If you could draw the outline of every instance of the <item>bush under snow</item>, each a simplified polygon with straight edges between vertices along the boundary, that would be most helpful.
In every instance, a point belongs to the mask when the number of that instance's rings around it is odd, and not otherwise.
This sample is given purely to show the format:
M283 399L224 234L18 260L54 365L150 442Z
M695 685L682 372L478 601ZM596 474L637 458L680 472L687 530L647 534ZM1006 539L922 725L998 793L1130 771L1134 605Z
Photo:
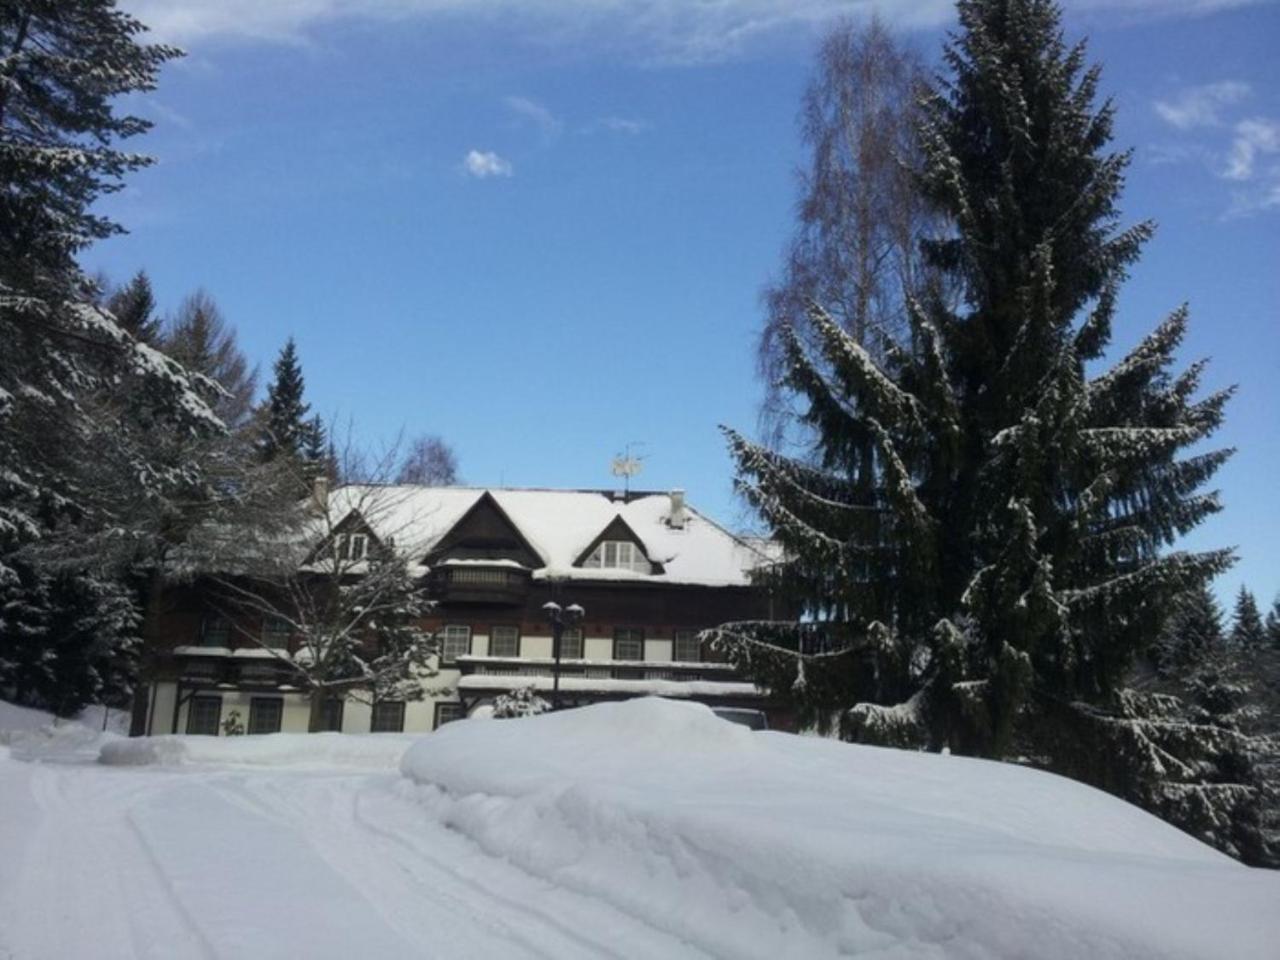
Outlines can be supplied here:
M1280 875L1246 868L1134 807L1082 784L1013 765L753 732L720 720L698 704L644 699L549 714L518 724L458 722L415 744L401 761L410 792L444 823L526 871L601 899L716 956L773 958L871 954L888 957L1185 958L1271 958L1280 939Z

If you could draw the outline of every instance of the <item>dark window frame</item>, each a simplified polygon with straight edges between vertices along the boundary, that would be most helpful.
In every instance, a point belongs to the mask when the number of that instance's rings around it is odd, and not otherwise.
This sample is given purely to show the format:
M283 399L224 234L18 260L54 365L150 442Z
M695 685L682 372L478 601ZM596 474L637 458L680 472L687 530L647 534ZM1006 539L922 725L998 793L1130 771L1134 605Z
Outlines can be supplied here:
M370 733L402 733L404 729L406 708L405 700L383 700L375 702L372 706L370 717ZM381 714L389 709L393 710L398 721L394 726L380 721Z
M339 697L330 697L323 700L321 707L320 732L342 732L344 716L345 700ZM336 725L331 724L332 717L327 712L336 707Z
M645 660L646 642L645 630L640 627L617 627L614 631L612 653L612 660L634 661L638 662ZM635 642L639 641L639 657L624 657L619 655L619 643ZM624 637L623 633L629 635Z
M489 639L489 656L520 657L522 654L522 650L523 636L519 626L514 624L495 624L490 626ZM495 653L494 648L495 630L513 630L515 633L515 646L514 653L506 654L499 654Z
M454 664L458 656L470 655L472 651L474 632L469 624L450 623L442 625L440 633L440 665ZM467 630L466 641L466 650L462 653L454 653L450 655L447 644L447 633L452 628Z
M672 661L698 663L703 662L701 641L698 639L699 631L690 629L674 630L672 636ZM679 644L682 639L695 645L696 655L692 658L679 656Z
M585 633L581 628L564 629L561 635L561 658L579 660L585 658ZM571 655L565 652L565 642L572 635L576 637L577 645L577 651L576 655Z
M293 626L285 617L263 617L260 637L262 645L268 649L279 650L288 650L293 634ZM273 643L271 638L274 634L278 638L283 637L282 642L278 644ZM272 629L282 625L284 629Z
M219 614L211 613L206 615L202 618L199 636L199 646L203 647L230 648L231 632L232 628L229 619ZM214 634L214 625L219 625L222 629L222 642L210 642Z
M283 714L284 698L279 696L252 696L250 700L248 722L246 726L246 733L252 735L262 735L281 732L283 723ZM266 705L270 705L275 711L275 729L257 729L262 710Z
M434 705L433 726L433 730L437 730L444 725L459 720L465 719L466 715L463 706L460 702L439 702ZM442 719L442 715L447 711L451 711L456 710L458 714L450 719Z
M219 735L221 728L221 716L223 699L221 695L198 695L192 697L188 704L185 733L189 735L210 735L215 736ZM211 730L205 729L200 730L194 729L197 705L201 704L207 706L212 703L216 705L216 713Z

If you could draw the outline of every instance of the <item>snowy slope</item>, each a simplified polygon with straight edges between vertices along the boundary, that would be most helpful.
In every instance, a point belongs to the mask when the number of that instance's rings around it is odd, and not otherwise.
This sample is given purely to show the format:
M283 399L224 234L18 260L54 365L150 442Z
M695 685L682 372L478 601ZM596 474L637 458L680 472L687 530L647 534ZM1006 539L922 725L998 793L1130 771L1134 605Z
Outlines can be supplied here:
M650 699L608 704L520 721L456 723L412 747L401 764L431 814L478 843L484 850L546 880L599 898L716 956L769 958L795 956L1118 958L1274 958L1280 937L1280 875L1247 869L1143 812L1081 784L1014 766L750 732L718 720L703 706Z
M1280 938L1280 876L1241 867L1143 813L1080 785L1018 768L747 731L716 719L698 705L639 699L525 720L459 722L426 737L286 735L125 740L75 723L39 726L44 716L0 708L11 749L0 749L0 957L4 960L246 958L432 957L440 960L794 958L853 956L884 958L1272 958Z

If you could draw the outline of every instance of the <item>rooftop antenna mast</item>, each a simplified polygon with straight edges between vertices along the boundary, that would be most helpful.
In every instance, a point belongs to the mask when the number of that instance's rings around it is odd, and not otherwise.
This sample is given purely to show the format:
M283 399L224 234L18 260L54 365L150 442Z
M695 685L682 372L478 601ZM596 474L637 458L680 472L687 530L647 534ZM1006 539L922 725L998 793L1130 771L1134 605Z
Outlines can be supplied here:
M631 478L638 475L642 469L642 461L646 458L632 453L633 447L643 447L645 442L633 441L626 444L623 452L614 457L612 461L611 472L616 477L622 477L624 481L624 499L629 499L629 486Z

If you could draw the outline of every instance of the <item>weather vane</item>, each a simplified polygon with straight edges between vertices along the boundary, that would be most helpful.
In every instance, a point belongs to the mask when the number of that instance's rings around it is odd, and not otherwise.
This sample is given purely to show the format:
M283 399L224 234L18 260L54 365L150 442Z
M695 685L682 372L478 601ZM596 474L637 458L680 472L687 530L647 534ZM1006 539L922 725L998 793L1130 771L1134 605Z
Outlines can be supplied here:
M632 448L644 446L644 442L634 441L626 444L624 451L613 458L611 469L613 476L624 478L624 494L629 494L629 487L630 479L641 472L643 457L632 453Z

